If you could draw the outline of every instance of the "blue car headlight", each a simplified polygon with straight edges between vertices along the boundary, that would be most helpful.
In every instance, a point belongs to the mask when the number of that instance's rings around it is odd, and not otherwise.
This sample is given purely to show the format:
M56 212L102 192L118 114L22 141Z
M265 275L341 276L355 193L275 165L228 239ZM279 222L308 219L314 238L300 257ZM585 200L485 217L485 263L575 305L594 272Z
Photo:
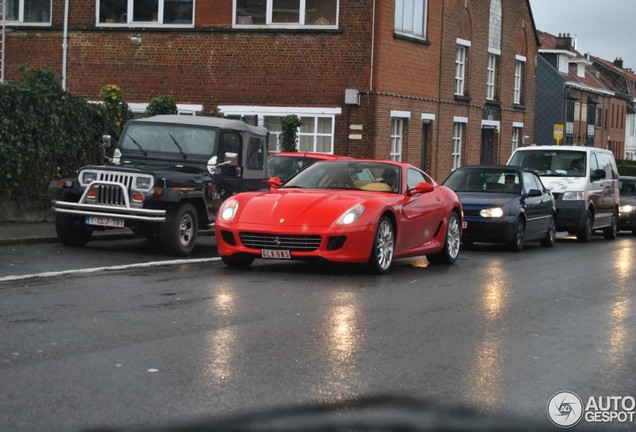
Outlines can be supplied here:
M503 209L499 207L495 207L497 208L492 208L482 209L480 212L480 216L481 216L485 218L499 218L503 217L504 213Z

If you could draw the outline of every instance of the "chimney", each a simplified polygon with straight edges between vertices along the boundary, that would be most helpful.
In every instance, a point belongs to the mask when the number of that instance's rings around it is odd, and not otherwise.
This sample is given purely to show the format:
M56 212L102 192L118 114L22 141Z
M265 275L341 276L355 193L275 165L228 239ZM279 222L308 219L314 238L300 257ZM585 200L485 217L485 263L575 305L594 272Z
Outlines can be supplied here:
M559 33L559 34L556 39L556 44L555 48L557 49L570 50L573 48L571 35L568 33Z
M623 59L621 58L616 58L613 63L614 65L615 66L622 69L623 67Z

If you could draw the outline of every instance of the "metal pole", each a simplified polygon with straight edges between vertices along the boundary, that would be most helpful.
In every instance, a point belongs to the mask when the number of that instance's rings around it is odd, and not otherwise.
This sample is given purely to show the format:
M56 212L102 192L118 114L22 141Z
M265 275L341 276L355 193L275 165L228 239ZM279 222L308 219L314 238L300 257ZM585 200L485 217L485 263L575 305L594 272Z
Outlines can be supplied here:
M63 90L66 90L67 78L67 63L68 41L68 27L69 5L69 0L65 0L64 20L63 41L62 46L63 50L62 67L62 86Z

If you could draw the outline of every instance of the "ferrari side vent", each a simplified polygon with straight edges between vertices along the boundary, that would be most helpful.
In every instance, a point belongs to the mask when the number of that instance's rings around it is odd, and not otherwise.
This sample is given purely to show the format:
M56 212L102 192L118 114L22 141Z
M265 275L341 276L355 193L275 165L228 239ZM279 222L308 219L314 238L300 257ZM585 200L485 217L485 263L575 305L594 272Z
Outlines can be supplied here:
M293 251L315 251L320 245L321 241L321 237L317 235L297 235L275 234L268 234L245 232L240 232L240 240L246 247L258 249L281 249Z

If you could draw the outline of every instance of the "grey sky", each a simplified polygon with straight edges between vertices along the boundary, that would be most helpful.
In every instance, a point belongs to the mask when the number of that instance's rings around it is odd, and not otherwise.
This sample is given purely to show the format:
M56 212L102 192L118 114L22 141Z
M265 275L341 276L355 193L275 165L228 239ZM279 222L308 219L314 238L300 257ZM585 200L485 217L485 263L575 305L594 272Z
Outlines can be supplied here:
M577 38L577 50L583 54L587 53L611 61L618 57L622 58L624 62L624 67L636 70L636 44L632 33L636 22L636 0L530 0L531 7L537 30L543 31L556 35L560 33L569 33Z

